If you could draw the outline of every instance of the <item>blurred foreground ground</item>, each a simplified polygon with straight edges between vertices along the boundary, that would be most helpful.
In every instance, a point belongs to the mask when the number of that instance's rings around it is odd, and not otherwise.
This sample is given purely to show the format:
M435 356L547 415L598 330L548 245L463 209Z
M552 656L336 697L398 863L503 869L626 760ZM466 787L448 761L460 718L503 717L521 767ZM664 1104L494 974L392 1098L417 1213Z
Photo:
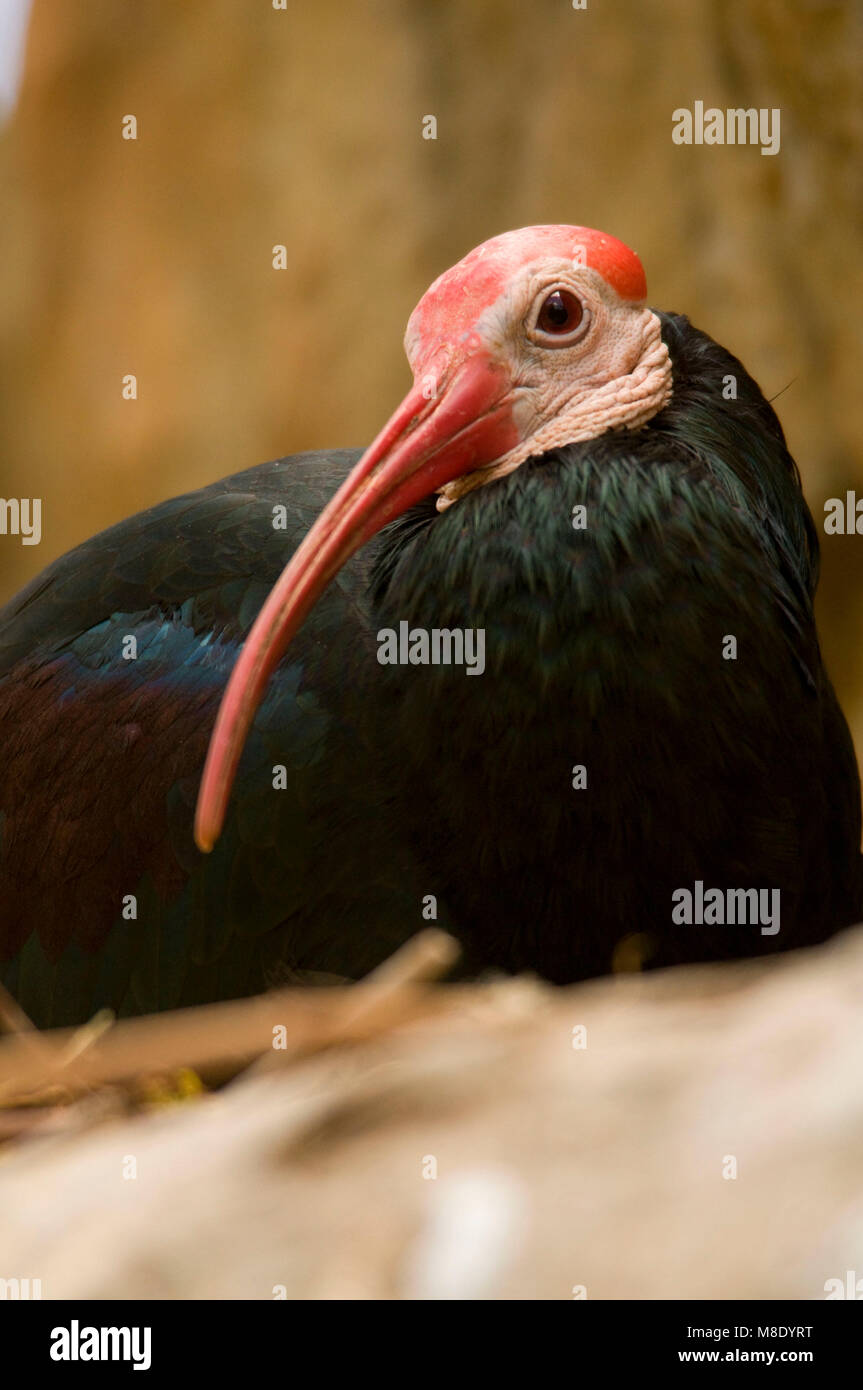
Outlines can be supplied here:
M53 1138L28 1137L0 1147L0 1277L41 1278L44 1298L465 1299L675 1298L824 1299L826 1283L863 1269L863 928L820 948L761 962L624 976L561 991L523 979L464 990L435 986L440 1016L264 1072L258 1067L219 1093L128 1119L95 1119L96 1099L78 1103L77 1131Z

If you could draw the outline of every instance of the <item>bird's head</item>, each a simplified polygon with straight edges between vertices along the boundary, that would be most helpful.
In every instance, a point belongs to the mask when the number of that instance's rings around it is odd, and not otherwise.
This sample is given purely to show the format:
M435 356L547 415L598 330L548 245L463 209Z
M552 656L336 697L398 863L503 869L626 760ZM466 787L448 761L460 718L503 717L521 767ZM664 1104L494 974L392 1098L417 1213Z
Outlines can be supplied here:
M415 383L295 552L256 620L228 683L211 741L198 801L195 836L201 850L211 849L221 830L230 790L248 730L271 673L319 595L349 557L377 531L422 498L436 492L441 511L472 489L511 472L529 457L613 430L637 430L661 409L671 395L671 365L657 316L645 305L646 282L639 258L616 238L584 227L549 225L509 232L483 243L434 282L411 314L404 343Z
M450 449L457 440L437 426L436 404L457 403L470 419L470 443L476 450L464 468L438 485L440 510L466 492L511 472L528 458L565 444L596 437L610 429L638 429L662 407L670 395L671 365L656 315L645 306L646 282L639 258L616 238L583 227L541 226L503 234L484 243L436 280L412 312L404 346L416 379L410 408L421 411L444 470L459 466Z

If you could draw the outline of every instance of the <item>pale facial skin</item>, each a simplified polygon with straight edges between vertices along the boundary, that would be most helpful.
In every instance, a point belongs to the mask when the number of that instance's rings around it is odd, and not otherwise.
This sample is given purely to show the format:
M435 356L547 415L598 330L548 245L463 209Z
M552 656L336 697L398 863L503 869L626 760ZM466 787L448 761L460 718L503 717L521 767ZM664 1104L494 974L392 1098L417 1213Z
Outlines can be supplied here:
M635 277L606 279L597 269L583 263L584 249L576 228L542 228L535 231L560 235L533 238L537 242L569 241L570 255L551 254L530 259L502 278L500 293L466 327L463 314L465 278L483 248L479 248L434 283L409 319L404 349L418 381L433 374L433 362L440 362L442 341L488 356L509 380L510 413L518 441L494 462L456 478L439 489L438 510L442 510L462 495L512 471L528 458L564 444L594 438L610 429L638 429L664 406L671 395L671 364L656 315L630 294L643 289ZM570 308L569 320L543 325L543 308L558 294L563 312ZM484 246L505 251L507 240L529 236L528 232L505 234Z

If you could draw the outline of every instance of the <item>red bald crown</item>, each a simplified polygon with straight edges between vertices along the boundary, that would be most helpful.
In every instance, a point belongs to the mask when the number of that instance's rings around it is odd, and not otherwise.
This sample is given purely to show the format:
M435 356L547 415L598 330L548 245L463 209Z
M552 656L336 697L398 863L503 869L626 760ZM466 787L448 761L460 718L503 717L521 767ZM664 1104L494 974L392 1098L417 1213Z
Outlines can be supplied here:
M647 293L645 274L639 257L619 239L591 228L562 225L542 225L503 233L481 244L450 269L443 273L430 287L411 316L406 341L409 358L425 357L443 342L456 341L471 330L484 311L497 301L515 273L542 258L559 258L586 265L597 272L623 302L643 303Z

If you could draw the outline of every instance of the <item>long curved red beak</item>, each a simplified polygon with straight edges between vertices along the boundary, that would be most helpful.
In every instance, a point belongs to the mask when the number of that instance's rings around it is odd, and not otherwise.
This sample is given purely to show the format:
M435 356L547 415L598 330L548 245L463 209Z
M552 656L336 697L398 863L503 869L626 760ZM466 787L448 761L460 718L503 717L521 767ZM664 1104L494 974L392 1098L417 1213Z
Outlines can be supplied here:
M351 556L384 525L447 482L501 458L519 439L511 412L511 382L486 354L479 352L448 366L444 385L431 400L421 384L414 386L322 513L289 562L256 619L229 679L210 742L196 808L195 839L200 850L210 852L221 832L233 781L248 732L272 672L321 593Z

